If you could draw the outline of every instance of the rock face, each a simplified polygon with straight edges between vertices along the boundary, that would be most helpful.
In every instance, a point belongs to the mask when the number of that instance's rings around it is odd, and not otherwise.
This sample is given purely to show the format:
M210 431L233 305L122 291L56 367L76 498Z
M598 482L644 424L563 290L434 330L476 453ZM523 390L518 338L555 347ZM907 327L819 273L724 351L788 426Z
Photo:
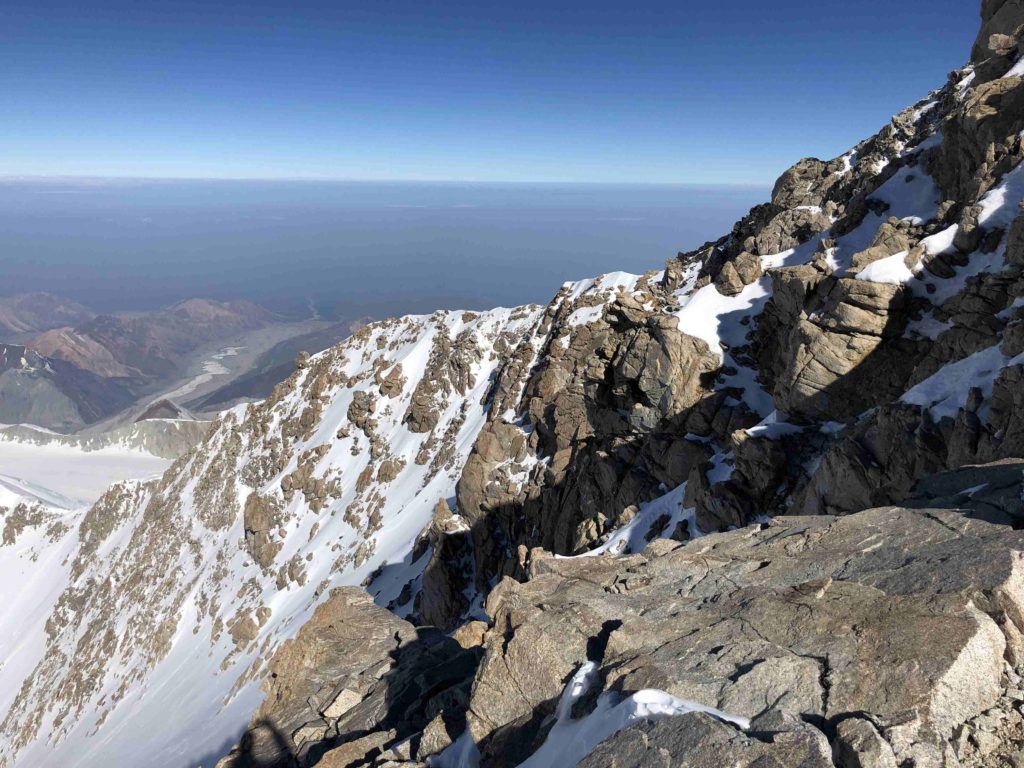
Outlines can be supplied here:
M1000 527L968 520L956 512L883 508L844 518L779 519L759 528L707 537L686 546L660 541L628 560L541 560L528 584L505 581L491 595L487 607L495 622L485 639L486 653L474 684L468 719L487 765L512 765L507 746L534 732L569 674L588 658L599 663L603 690L618 694L653 688L751 720L775 711L814 724L834 741L837 724L856 717L876 728L899 764L941 764L959 728L996 706L1016 678L1009 677L1004 662L1019 658L1023 592L1019 580L1024 539Z
M434 629L415 627L374 604L369 595L357 588L343 588L334 591L293 639L284 644L270 661L267 695L238 749L219 763L219 768L243 768L251 765L288 767L317 765L352 766L414 735L417 754L449 746L448 729L461 731L465 724L454 712L464 708L479 655ZM425 739L421 734L429 724L433 728Z
M945 507L959 509L962 514L995 523L1020 528L1024 519L1024 499L1020 492L1021 481L1024 476L1024 459L1010 459L986 465L963 467L957 470L928 476L917 483L911 494L903 503L916 507Z
M329 761L341 731L345 764L388 765L389 761L421 760L468 727L485 766L517 766L558 736L551 720L567 681L588 661L594 665L596 686L578 699L569 722L589 722L597 740L582 766L709 765L930 765L993 764L1005 742L985 737L991 722L1021 728L1019 664L1024 650L1024 534L964 516L959 510L886 507L840 518L782 518L742 531L712 535L685 545L661 539L629 558L539 559L527 583L504 579L488 598L489 627L482 637L482 659L441 635L429 653L394 662L417 632L377 607L356 589L336 593L271 661L267 700L254 720L258 729L271 723L295 742L297 765L307 765L314 753ZM430 690L441 692L450 726L442 740L425 747L439 705L421 697L418 712L380 705L380 688L430 676L440 663L446 673ZM665 701L683 701L733 719L734 723L698 712L665 718L655 709L602 732L600 714L656 689ZM324 712L345 711L336 724Z
M500 373L495 391L523 391L518 403L495 403L491 419L478 438L456 488L457 510L470 526L477 555L477 578L479 585L496 576L523 573L516 552L538 546L564 554L587 550L617 524L627 506L659 496L662 489L683 483L694 465L707 459L704 447L683 437L688 433L708 434L715 419L725 428L757 422L745 408L728 405L710 386L720 360L705 342L680 331L676 317L645 313L644 302L664 300L649 280L641 279L627 289L608 290L609 302L587 325L572 326L573 318L593 308L565 298L555 304L544 361L518 386L524 371L511 365ZM528 434L504 415L506 404L533 427Z
M917 356L917 344L902 338L907 319L906 297L901 287L846 278L837 279L795 266L789 274L782 268L771 275L777 286L774 299L779 305L778 312L797 313L787 317L786 330L772 345L776 361L771 370L775 384L773 395L777 406L794 417L810 420L841 420L858 414L881 399L900 395Z
M682 765L704 768L727 765L744 766L766 765L785 766L804 766L808 768L831 768L833 764L827 740L811 728L796 726L791 730L766 729L753 738L738 734L736 730L705 714L695 713L657 722L643 721L610 737L578 764L582 768L645 768L656 765Z

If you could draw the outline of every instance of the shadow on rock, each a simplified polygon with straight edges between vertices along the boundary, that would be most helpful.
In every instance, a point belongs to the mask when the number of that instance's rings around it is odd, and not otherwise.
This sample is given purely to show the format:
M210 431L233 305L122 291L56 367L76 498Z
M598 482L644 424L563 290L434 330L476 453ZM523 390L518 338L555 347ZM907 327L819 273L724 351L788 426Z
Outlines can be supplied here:
M391 668L358 704L339 718L334 727L336 734L309 747L298 763L302 766L327 765L336 768L360 765L400 744L396 758L418 759L440 751L457 738L465 728L470 689L481 655L479 649L465 650L454 640L432 626L415 629L415 638L400 645L391 655Z
M248 731L243 735L235 752L231 768L293 768L299 764L289 738L268 720L260 720L252 725ZM256 755L255 745L258 741L271 744L272 755L266 756L267 747L264 747L264 757Z

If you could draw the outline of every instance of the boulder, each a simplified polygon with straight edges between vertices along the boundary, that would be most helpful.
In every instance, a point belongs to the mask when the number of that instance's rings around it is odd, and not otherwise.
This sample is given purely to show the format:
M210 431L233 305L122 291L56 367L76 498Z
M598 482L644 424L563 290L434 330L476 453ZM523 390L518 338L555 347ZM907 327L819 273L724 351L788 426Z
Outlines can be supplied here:
M815 236L828 230L832 224L831 219L822 211L816 208L798 208L786 210L774 217L754 238L758 256L766 256L780 253L796 247Z
M841 161L824 162L815 158L806 158L801 160L779 177L774 186L771 198L772 204L781 209L790 209L802 206L823 206L827 194L838 180L838 173L844 168Z
M266 696L239 745L218 765L222 768L244 768L255 764L267 768L305 768L312 765L344 767L366 763L366 759L419 732L442 711L454 730L463 710L479 655L431 628L417 628L377 605L361 588L336 588L294 638L284 643L269 661L269 674L264 683Z
M759 279L763 274L761 258L745 251L731 261L725 263L715 279L715 284L720 293L727 296L734 296L739 294L743 288Z
M751 768L763 766L800 766L804 768L833 768L829 743L822 733L810 727L795 727L791 730L763 731L752 737L704 713L691 713L654 722L644 720L615 734L603 742L578 764L578 768L648 768L652 766L686 766L690 768Z

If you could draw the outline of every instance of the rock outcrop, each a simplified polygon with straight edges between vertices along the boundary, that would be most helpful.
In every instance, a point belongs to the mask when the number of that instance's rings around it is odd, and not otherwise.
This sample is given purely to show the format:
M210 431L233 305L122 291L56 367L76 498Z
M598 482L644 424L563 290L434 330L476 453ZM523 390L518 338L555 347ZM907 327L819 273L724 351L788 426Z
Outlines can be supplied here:
M650 765L652 760L688 765L937 766L998 764L1006 740L989 737L994 723L1004 732L1024 727L1019 669L1024 649L1024 535L952 510L884 507L841 518L786 518L685 544L662 540L627 558L535 559L529 581L503 580L487 599L490 624L482 638L482 661L450 639L438 637L430 652L395 663L396 652L429 636L382 611L354 590L334 594L272 661L267 700L255 719L256 731L272 724L293 741L298 766L322 751L324 764L382 766L422 760L469 728L483 768L520 765L573 725L593 750L580 766ZM395 695L382 705L380 688L401 687L413 679L433 681L432 695L444 697L445 737L435 741L438 705L427 695L414 715L406 698ZM576 691L571 713L555 711L567 682L589 663L591 689ZM330 761L341 731L350 739L343 763ZM633 711L631 717L607 718L613 711ZM337 722L323 714L344 709Z
M357 588L343 588L333 591L294 638L283 644L271 660L265 699L236 751L218 763L219 768L329 766L359 765L414 736L407 749L418 754L440 751L452 743L447 731L462 731L465 721L456 714L464 709L480 652L462 648L457 642L433 628L416 628L376 605L366 592Z
M1003 528L967 520L955 512L883 508L844 518L784 518L752 530L707 537L686 546L660 541L625 562L542 560L528 584L503 583L490 597L487 611L495 618L469 706L469 726L480 745L485 764L510 765L505 744L518 742L540 724L546 704L557 697L568 675L588 658L598 662L604 691L620 694L652 688L750 720L774 711L812 723L835 741L834 728L851 717L871 722L890 746L898 764L924 765L950 750L955 730L998 705L1005 689L1016 685L1003 664L1018 658L1024 593L1019 582L1024 539Z

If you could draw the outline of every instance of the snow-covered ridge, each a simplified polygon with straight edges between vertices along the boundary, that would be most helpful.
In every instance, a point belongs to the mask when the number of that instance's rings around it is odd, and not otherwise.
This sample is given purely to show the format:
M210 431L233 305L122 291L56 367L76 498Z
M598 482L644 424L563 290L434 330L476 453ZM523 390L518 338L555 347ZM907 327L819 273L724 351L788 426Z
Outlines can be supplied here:
M175 459L201 440L211 423L189 419L147 419L104 432L85 434L65 434L26 424L0 426L0 441L11 442L37 446L62 446L86 452L110 450L134 451L167 459Z
M69 510L86 507L95 502L111 484L129 479L148 479L160 476L175 459L201 440L210 427L210 422L179 420L147 420L108 432L89 435L67 435L28 425L0 426L0 476L24 488L31 488L50 504Z
M48 534L44 521L26 527L17 546L0 547L0 568L18 573L19 593L36 596L7 612L3 625L30 628L33 653L0 669L0 687L6 692L0 754L5 765L65 766L73 754L77 767L140 763L171 767L216 756L227 738L243 726L260 701L260 665L275 646L295 632L330 586L361 583L378 572L378 601L393 602L426 562L411 562L412 549L439 499L450 499L468 453L489 413L488 395L498 368L517 346L543 346L535 337L553 333L540 306L479 313L443 312L370 325L339 346L310 359L264 403L237 407L224 415L201 445L180 459L159 481L116 485L91 510L66 513L61 529ZM574 302L594 287L578 290Z

